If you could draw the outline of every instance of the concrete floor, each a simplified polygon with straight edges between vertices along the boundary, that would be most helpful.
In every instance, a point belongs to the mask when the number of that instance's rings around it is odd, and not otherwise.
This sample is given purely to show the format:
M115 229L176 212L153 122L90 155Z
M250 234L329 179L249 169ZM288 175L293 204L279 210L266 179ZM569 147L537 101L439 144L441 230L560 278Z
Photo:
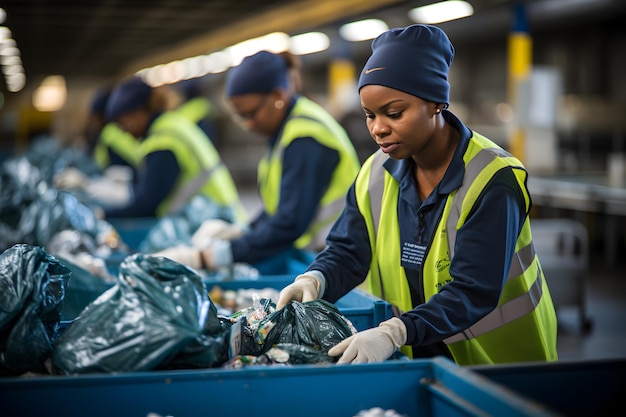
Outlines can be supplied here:
M559 330L557 345L560 360L580 360L626 358L626 275L620 266L610 268L604 265L603 260L592 258L588 275L584 284L585 306L586 315L591 323L590 331L585 331L581 325L581 308L577 305L563 306L557 310L559 322Z

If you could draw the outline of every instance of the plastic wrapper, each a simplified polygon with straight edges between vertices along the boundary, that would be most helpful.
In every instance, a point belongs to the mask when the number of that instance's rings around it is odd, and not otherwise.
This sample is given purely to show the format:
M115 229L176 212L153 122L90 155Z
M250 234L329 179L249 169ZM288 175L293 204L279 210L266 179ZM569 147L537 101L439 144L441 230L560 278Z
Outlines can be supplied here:
M278 344L263 354L258 356L248 355L238 355L232 358L222 366L228 368L240 369L244 367L253 365L260 366L275 366L305 364L313 364L332 363L335 359L327 355L327 353L310 347L293 344Z
M262 309L265 314L260 319L254 320L250 314L246 314L241 319L241 333L242 337L240 354L258 356L265 354L271 349L277 346L283 345L285 351L290 350L293 357L288 363L309 363L330 362L327 352L331 348L357 331L349 320L340 313L336 306L324 300L315 300L303 303L292 301L280 310L276 311L273 303L262 304ZM297 349L285 347L291 345L299 346ZM259 308L257 307L257 318Z
M53 355L53 365L66 374L98 372L119 372L142 371L174 367L213 366L223 363L227 358L227 335L199 275L192 269L163 257L136 254L128 256L121 264L117 283L85 308L80 315L57 341Z
M46 363L53 351L53 345L59 334L60 319L65 287L70 279L71 271L64 266L54 257L46 253L43 248L22 244L17 244L0 254L0 373L11 374L20 374L28 372L48 373Z

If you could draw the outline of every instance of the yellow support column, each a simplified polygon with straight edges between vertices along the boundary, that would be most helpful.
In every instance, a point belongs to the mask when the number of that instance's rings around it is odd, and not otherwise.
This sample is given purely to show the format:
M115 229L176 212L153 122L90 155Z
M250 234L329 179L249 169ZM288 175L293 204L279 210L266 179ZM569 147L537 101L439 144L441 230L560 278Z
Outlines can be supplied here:
M351 109L355 105L358 95L356 91L356 71L354 61L343 57L335 57L329 64L328 88L329 94L329 110L335 117L339 118Z
M509 102L513 107L517 116L515 124L510 136L509 147L511 153L523 162L525 155L525 129L519 119L520 110L519 89L521 85L529 79L532 66L532 40L529 33L525 7L520 1L514 7L514 21L512 30L509 36L508 61L509 65L508 92Z

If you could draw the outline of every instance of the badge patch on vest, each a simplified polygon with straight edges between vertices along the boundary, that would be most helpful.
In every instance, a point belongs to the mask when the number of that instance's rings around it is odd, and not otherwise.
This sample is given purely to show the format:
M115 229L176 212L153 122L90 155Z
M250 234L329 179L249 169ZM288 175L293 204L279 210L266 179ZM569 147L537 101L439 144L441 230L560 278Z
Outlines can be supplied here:
M417 266L422 265L424 258L426 250L426 246L425 246L410 242L404 242L402 247L401 254L401 265L404 267L409 267L409 268Z

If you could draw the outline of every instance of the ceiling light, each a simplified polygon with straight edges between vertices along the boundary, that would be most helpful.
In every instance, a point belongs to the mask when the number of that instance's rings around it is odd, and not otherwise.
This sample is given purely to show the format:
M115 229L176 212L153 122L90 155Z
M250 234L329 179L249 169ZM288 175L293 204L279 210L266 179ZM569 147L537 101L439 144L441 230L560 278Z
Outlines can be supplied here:
M330 40L328 36L321 32L310 32L291 37L290 42L289 51L296 55L303 55L322 51L328 49L330 44Z
M357 42L376 38L379 35L389 29L387 24L383 21L378 19L367 19L365 20L357 21L345 24L340 27L339 33L342 38L348 41Z
M411 9L408 14L410 19L417 23L434 24L467 17L473 15L473 7L468 2L459 0L449 0Z
M283 32L276 32L244 41L226 48L224 51L230 54L232 58L231 66L238 66L244 58L250 55L252 55L262 50L265 50L276 53L284 52L288 49L290 40L289 36Z
M56 111L62 108L65 103L67 92L65 80L63 76L57 75L46 77L35 91L33 95L33 105L38 111L47 112Z

